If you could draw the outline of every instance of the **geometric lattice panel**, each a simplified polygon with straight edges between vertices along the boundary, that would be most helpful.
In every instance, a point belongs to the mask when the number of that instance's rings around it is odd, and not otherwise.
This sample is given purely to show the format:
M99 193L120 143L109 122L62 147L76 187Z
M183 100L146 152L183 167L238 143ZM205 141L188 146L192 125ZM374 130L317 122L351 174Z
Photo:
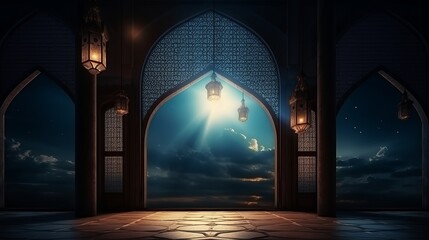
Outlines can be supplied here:
M104 121L105 119L105 132L104 136L105 144L105 151L122 151L123 149L123 131L122 116L118 116L116 113L114 108L111 108L105 112Z
M210 70L213 65L212 57L215 57L215 70L225 77L254 91L257 96L265 100L277 116L279 111L279 78L277 68L270 51L264 43L253 32L234 21L218 13L208 11L180 24L163 36L152 48L143 70L142 79L142 118L146 115L149 109L161 95L182 83L194 80L200 75ZM213 50L213 14L215 14L214 29L215 34L214 51Z
M308 192L306 193L311 192L311 193L316 192L316 161L316 157L312 156L298 156L298 192L303 193Z
M311 128L302 133L298 134L298 151L316 151L317 145L317 140L316 135L317 131L316 126L316 115L314 111L311 111Z
M123 191L123 157L121 156L106 156L104 166L105 164L104 175L105 192L110 193L118 193Z

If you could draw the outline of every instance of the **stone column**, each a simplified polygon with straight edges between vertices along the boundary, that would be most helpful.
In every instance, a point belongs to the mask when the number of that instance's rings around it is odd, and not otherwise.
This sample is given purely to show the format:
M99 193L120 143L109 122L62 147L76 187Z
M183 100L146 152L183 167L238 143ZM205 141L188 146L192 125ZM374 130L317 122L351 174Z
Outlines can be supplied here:
M76 183L75 187L76 205L76 216L81 217L95 216L97 213L97 185L96 176L97 170L96 166L97 158L97 106L97 75L92 76L82 68L78 73L76 91L76 137L75 135L76 142L75 179Z
M336 213L336 126L335 93L335 22L334 9L335 7L334 0L318 0L317 13L317 125L317 198L317 212L319 216L334 217Z

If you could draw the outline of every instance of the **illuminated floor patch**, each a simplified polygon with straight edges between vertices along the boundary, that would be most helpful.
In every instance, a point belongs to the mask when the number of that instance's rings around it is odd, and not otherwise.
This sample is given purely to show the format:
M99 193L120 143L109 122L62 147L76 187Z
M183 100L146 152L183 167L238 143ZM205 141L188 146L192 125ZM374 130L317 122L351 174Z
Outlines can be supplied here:
M5 211L0 213L0 233L1 239L155 239L311 239L361 239L369 240L374 239L425 239L429 231L426 226L429 221L429 212L407 212L403 211L387 212L345 212L339 213L337 218L323 218L311 213L276 211L271 212L257 211L162 211L155 212L142 211L106 214L95 217L75 219L73 213L51 212L11 212Z

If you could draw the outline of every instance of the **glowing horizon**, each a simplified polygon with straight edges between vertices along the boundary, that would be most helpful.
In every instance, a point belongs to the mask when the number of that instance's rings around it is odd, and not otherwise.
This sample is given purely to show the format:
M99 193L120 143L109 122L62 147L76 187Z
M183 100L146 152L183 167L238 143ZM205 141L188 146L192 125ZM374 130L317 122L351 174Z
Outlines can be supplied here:
M160 198L171 198L173 205L193 207L197 206L214 207L245 207L249 204L239 205L246 202L256 202L250 207L274 206L275 176L271 173L275 172L275 151L269 151L275 148L275 130L273 122L267 111L256 98L244 91L246 103L250 110L248 121L244 122L239 121L237 111L241 104L243 90L230 81L219 74L217 79L223 86L221 97L218 101L208 101L205 86L210 81L211 71L164 99L150 119L146 135L147 169L147 199L149 207L164 205L156 200ZM187 198L189 202L174 202L174 199ZM251 201L248 196L265 196ZM222 201L212 196L222 196Z

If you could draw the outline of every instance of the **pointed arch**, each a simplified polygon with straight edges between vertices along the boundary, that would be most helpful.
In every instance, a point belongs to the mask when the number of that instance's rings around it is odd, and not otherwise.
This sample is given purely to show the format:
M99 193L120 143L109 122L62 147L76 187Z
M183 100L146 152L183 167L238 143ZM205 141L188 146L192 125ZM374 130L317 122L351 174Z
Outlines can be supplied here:
M2 81L0 84L2 90L10 91L24 78L30 74L36 69L42 69L49 73L49 75L58 80L69 95L74 96L75 92L75 61L76 57L75 36L71 28L64 22L58 18L42 11L36 10L25 16L8 30L7 34L0 40L0 48L2 49L0 63L0 77ZM2 97L8 93L2 92Z
M399 81L389 73L382 67L378 67L368 73L351 87L350 87L346 93L344 93L337 103L337 116L340 110L347 99L351 94L371 77L375 75L379 76L384 80L391 84L400 93L407 91L409 99L413 101L413 105L416 111L421 122L421 146L421 165L422 173L421 194L421 198L422 208L426 210L429 205L429 192L428 188L429 186L428 182L429 176L429 150L428 146L429 142L429 123L428 118L424 110L417 97L413 93L413 91L406 87Z
M409 98L413 101L413 105L415 108L422 123L422 209L429 209L429 146L429 121L427 116L422 106L418 100L413 93L409 93ZM383 70L379 70L378 72L382 77L388 81L394 86L401 92L404 92L406 89L408 93L409 92L403 85L389 74Z
M178 24L165 33L152 47L146 59L141 72L141 96L142 118L146 115L151 107L161 95L174 87L178 86L191 79L195 79L202 73L206 72L215 65L217 71L254 91L268 103L268 107L278 116L279 108L279 75L278 68L270 48L258 35L249 28L227 16L218 12L206 11ZM213 25L212 21L213 13L215 17L215 43L213 43L212 36ZM215 64L212 62L213 52L213 44L215 48Z
M406 90L409 92L409 98L414 102L414 106L421 120L423 125L428 125L428 119L426 114L422 106L419 101L415 96L412 91L407 88L387 71L382 67L378 67L370 71L362 78L347 90L341 97L337 102L337 108L336 106L337 115L342 106L344 102L354 91L356 89L371 76L378 74L395 87L398 91L403 92Z
M423 99L426 95L427 84L429 61L429 52L427 43L411 24L390 12L382 11L367 15L355 23L338 39L336 47L336 93L337 103L341 104L341 101L350 89L370 72L381 67L387 70L395 76L402 80L404 85L415 94L416 98Z
M201 81L210 77L213 71L211 70L192 80L187 81L174 88L162 95L155 103L148 112L148 114L145 119L144 126L143 140L144 144L143 155L144 162L143 163L143 177L144 187L143 185L144 193L144 207L147 208L148 178L149 173L148 164L149 159L148 154L148 135L151 123L157 112L166 103L179 94L185 91L193 85L198 83ZM275 120L275 116L265 101L260 99L244 86L228 78L217 71L217 77L219 81L226 83L241 92L243 92L247 99L250 98L257 103L260 108L264 111L271 125L273 134L274 145L272 150L274 153L273 166L273 181L274 187L273 205L277 208L278 200L278 181L277 170L279 158L278 159L277 141L278 137L277 130L277 124ZM179 131L183 132L190 129L182 129ZM189 118L196 118L193 116ZM237 102L239 102L238 98Z
M253 95L265 109L274 123L276 138L276 144L279 140L278 131L280 103L280 76L276 62L271 50L261 37L245 25L217 11L205 11L177 24L163 34L150 49L141 71L140 81L141 119L142 163L141 161L142 174L146 173L146 135L148 124L152 115L163 101L180 89L185 87L196 79L200 79L209 71L214 70L226 79L234 79L233 84ZM146 193L146 176L142 175L142 192ZM215 42L213 42L212 34L213 27L215 27ZM276 162L280 158L276 149ZM145 197L141 206L146 205ZM214 15L215 19L214 26L212 19ZM213 45L215 49L215 55L213 55ZM275 202L279 201L276 195ZM215 62L211 61L215 57Z
M3 209L5 206L5 200L4 196L5 190L5 116L6 112L10 105L23 89L35 79L42 74L41 70L36 70L23 80L17 85L15 87L7 96L3 102L0 108L0 209ZM65 87L63 83L54 78L48 77L56 84L65 92L70 99L74 102L71 92Z

